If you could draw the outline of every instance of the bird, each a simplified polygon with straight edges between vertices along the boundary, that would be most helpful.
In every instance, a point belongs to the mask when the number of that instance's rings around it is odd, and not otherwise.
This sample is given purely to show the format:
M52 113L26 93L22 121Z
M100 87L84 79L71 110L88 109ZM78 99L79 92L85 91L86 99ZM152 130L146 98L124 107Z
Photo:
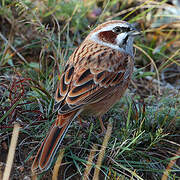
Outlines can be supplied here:
M43 141L35 157L31 169L35 173L46 171L50 168L55 155L59 148L61 147L62 141L73 121L81 115L82 116L86 114L95 116L99 119L101 128L104 133L106 129L102 120L102 116L116 103L119 101L124 94L131 80L134 66L134 56L133 47L134 37L140 33L135 27L134 25L122 20L110 20L99 25L91 31L82 43L77 47L69 58L66 64L57 86L57 89L55 93L55 99L56 101L55 108L58 112L57 118L51 127L46 137Z

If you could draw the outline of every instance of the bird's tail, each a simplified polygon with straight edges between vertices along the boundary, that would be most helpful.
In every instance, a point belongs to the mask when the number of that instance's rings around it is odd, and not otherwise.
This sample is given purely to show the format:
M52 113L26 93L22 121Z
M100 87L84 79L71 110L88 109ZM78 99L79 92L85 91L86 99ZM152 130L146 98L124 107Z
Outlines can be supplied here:
M72 122L80 113L80 111L73 111L73 112L66 114L62 115L58 115L57 119L53 125L52 126L48 134L42 143L37 153L33 163L31 169L33 173L36 173L48 170L51 165L51 164L56 153L56 152L60 146L63 139L68 129Z

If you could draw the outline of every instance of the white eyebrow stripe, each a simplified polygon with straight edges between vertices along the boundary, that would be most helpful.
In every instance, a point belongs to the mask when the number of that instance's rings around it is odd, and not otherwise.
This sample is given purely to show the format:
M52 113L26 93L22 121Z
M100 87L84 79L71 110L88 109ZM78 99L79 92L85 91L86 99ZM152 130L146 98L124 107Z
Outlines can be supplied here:
M105 27L101 29L94 33L94 34L98 34L99 32L112 30L114 28L117 26L122 27L126 27L127 29L130 25L129 24L121 23L116 23L118 24L114 24L108 25Z

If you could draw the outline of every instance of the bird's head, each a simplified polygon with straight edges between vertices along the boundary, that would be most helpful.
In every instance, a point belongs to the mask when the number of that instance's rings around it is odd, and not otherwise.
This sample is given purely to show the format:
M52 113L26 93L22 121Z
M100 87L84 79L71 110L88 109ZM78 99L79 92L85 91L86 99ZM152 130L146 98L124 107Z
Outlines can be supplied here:
M139 31L135 28L133 24L130 24L124 21L116 20L111 20L113 21L109 21L102 24L97 27L92 31L91 32L86 39L92 40L101 45L107 46L111 48L128 54L132 56L133 56L133 41L135 36L139 34Z

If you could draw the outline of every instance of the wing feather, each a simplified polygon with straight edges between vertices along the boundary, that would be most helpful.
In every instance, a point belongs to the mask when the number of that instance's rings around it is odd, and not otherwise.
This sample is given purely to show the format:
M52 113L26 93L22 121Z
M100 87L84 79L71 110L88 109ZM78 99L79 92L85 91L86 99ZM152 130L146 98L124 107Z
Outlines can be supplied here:
M63 101L63 103L59 103L58 113L63 114L71 112L89 104L97 102L108 96L110 92L112 92L119 84L123 82L125 74L127 74L127 69L128 55L119 56L119 58L116 53L110 53L111 54L115 55L109 59L109 53L102 52L102 57L99 52L98 58L98 62L96 62L94 57L90 57L88 54L87 57L89 62L87 66L85 55L83 58L83 63L81 60L81 64L73 64L70 59L71 65L65 66L67 67L61 78L60 82L60 86L57 91L56 96L57 101ZM102 62L109 61L112 65L107 66L104 64L96 64ZM115 62L111 62L112 58ZM108 67L110 66L110 70ZM114 68L112 71L112 67Z

